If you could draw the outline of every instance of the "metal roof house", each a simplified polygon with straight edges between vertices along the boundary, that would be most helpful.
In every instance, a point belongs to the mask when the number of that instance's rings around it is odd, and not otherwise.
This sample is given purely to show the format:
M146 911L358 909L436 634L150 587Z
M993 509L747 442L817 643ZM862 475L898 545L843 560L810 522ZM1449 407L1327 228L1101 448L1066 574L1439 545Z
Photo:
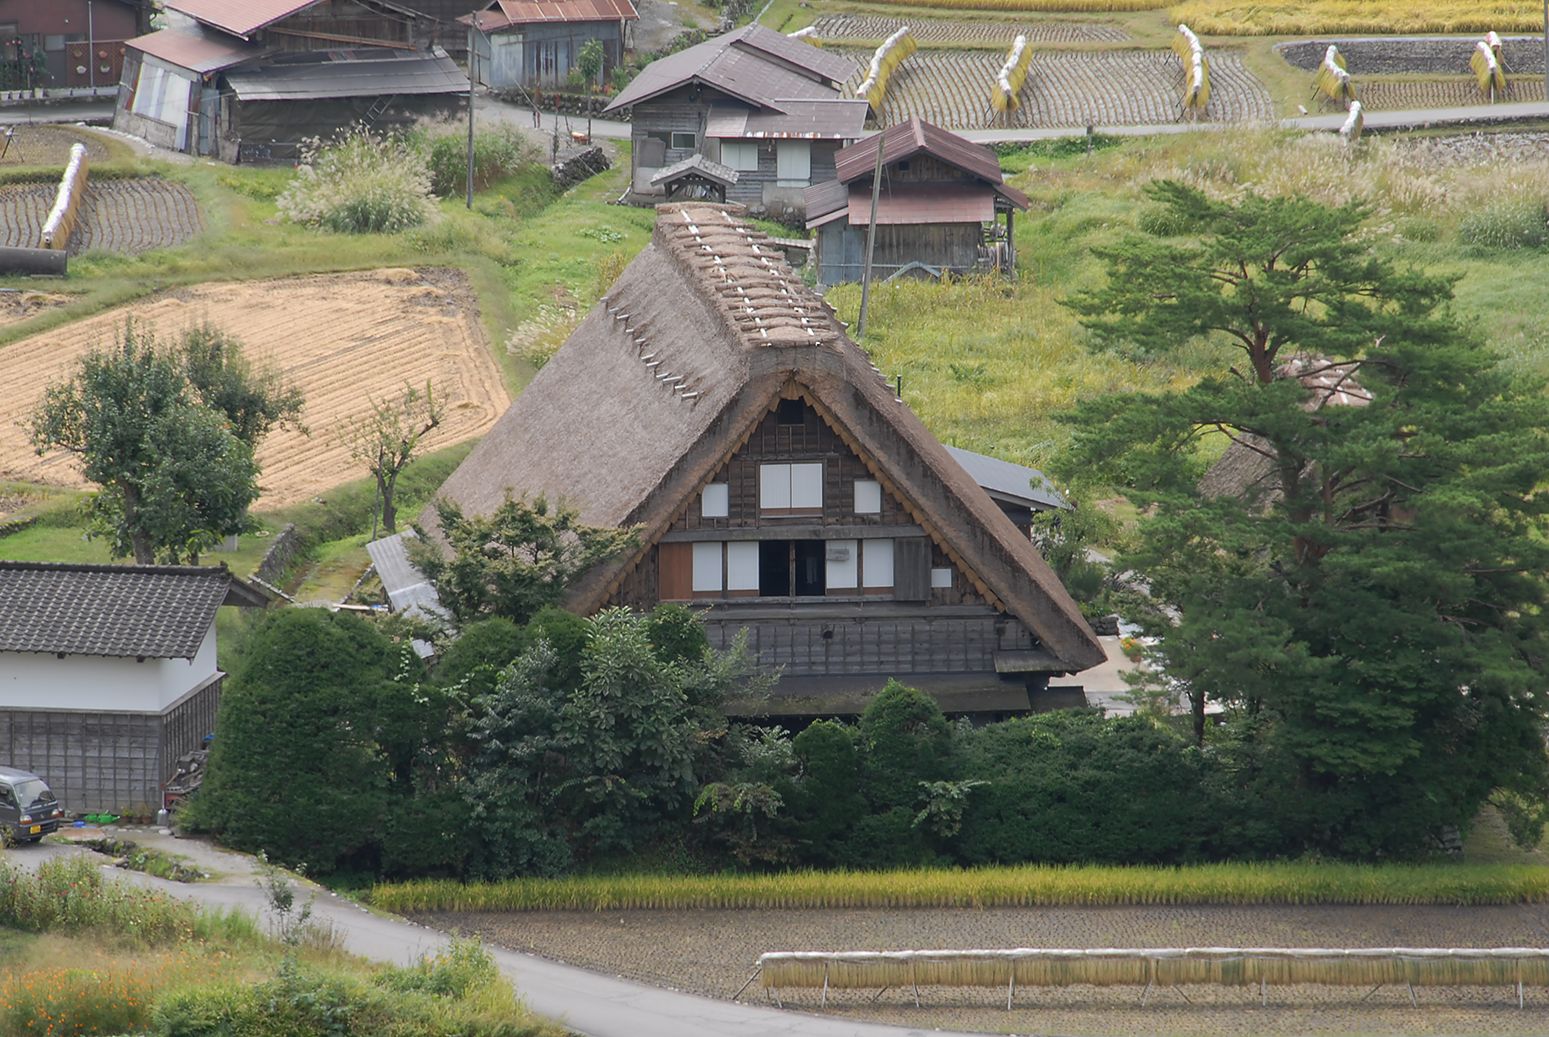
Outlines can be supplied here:
M127 39L139 35L150 18L149 0L0 0L0 40L6 60L0 68L0 90L42 89L50 95L88 96L113 89L119 78Z
M611 103L606 111L631 111L633 191L641 200L660 200L666 193L656 174L699 154L738 173L736 182L727 186L725 199L777 217L799 217L804 209L806 187L832 177L835 155L841 147L861 136L868 109L864 101L841 99L840 85L855 72L855 61L753 24L652 62Z
M806 192L806 227L817 230L815 245L819 284L828 285L862 280L878 146L882 148L882 175L878 201L873 276L883 279L916 270L929 276L990 270L1009 272L1014 269L1013 214L1028 207L1026 195L1004 183L998 160L992 150L916 118L910 118L837 153L834 177Z
M497 90L549 88L563 85L574 68L581 48L593 39L601 42L603 49L603 78L622 62L629 43L629 27L640 18L631 0L489 0L486 6L458 19L473 29L473 76L478 83Z
M591 525L639 528L639 548L594 567L571 588L565 605L583 615L613 604L645 609L670 600L701 608L711 643L724 648L745 628L762 664L783 669L772 700L740 707L750 715L811 716L857 713L891 676L921 688L958 715L994 716L1028 710L1053 675L1078 672L1103 660L1103 652L1067 591L1021 531L895 394L817 294L792 271L771 239L734 216L734 207L684 203L660 205L653 240L438 492L468 514L488 514L508 496L565 500ZM435 510L421 517L428 534L435 535Z
M469 82L448 55L432 42L438 22L391 0L165 0L170 27L129 40L113 127L169 149L233 161L293 161L306 137L325 137L359 122L374 127L393 127L423 118L453 115L465 105Z
M263 607L268 599L221 567L118 566L0 561L0 759L44 776L69 811L149 815L159 809L161 785L173 775L178 756L199 747L214 727L224 674L217 668L215 618L221 606Z

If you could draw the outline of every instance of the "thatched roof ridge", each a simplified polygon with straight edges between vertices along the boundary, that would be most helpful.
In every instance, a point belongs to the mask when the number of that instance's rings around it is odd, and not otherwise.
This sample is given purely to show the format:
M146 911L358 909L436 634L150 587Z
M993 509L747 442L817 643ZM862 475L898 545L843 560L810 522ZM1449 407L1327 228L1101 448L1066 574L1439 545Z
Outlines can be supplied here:
M596 568L571 589L570 606L583 613L599 608L782 396L804 395L946 550L986 597L1020 620L1074 672L1102 661L1103 652L1065 589L1030 543L891 389L818 295L801 282L763 235L735 218L731 207L693 202L661 205L653 241L626 269L610 291L440 491L473 514L491 510L507 495L566 497L591 525L639 525L642 548Z

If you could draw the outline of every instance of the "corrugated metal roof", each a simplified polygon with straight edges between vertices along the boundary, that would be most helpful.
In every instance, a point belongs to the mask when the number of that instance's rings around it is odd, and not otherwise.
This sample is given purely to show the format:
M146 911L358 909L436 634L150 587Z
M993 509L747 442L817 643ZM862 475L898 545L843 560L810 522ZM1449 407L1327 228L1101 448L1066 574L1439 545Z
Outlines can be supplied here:
M651 177L650 184L655 185L665 185L674 181L689 173L695 173L716 181L727 187L735 185L739 178L738 172L730 167L718 162L712 161L699 153L679 162L664 168Z
M367 543L367 550L393 610L408 615L444 621L449 617L435 589L409 558L406 539L415 537L411 530Z
M909 183L888 185L884 182L877 209L877 222L884 225L958 223L988 223L994 220L994 192L985 186L966 183L938 184L921 184ZM848 218L851 226L864 226L869 223L871 197L868 185L857 185L848 192Z
M997 157L990 149L912 116L912 118L840 150L835 157L837 174L842 182L849 183L872 174L876 158L876 148L881 141L884 164L891 164L920 153L925 153L992 184L1001 184L1003 179Z
M485 32L498 32L516 26L538 23L567 23L630 20L638 20L639 14L630 0L494 0L486 8L458 18L459 22L472 25Z
M429 53L409 53L373 48L305 56L308 60L278 61L253 69L227 73L227 83L241 101L302 100L347 97L467 93L469 79L440 47Z
M751 24L740 30L714 38L658 60L645 68L607 107L606 112L625 108L696 81L756 107L785 111L783 100L838 99L838 84L853 74L854 64L850 60L825 53L809 45Z
M202 29L191 31L167 29L128 40L125 45L167 63L202 74L221 70L261 56L268 52L264 48L232 37Z
M1071 505L1053 486L1049 479L1039 470L948 445L945 449L963 468L969 476L993 497L1012 498L1037 510L1068 509Z
M320 0L164 0L163 7L190 16L201 22L241 36L248 36L262 28L322 1Z
M751 110L729 105L712 106L708 114L705 135L709 138L740 139L816 139L852 140L861 136L868 107L866 101L835 99L775 99L783 111Z
M846 216L849 196L849 187L836 180L830 180L808 188L803 192L808 230Z

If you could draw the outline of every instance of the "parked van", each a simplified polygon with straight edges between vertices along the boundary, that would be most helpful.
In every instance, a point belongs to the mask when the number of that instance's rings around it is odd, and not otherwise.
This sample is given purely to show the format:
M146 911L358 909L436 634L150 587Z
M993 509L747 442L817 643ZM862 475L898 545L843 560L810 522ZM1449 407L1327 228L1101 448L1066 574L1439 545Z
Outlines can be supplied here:
M0 767L0 829L17 842L37 842L43 835L56 831L63 817L63 812L54 794L42 778L32 773L9 767Z

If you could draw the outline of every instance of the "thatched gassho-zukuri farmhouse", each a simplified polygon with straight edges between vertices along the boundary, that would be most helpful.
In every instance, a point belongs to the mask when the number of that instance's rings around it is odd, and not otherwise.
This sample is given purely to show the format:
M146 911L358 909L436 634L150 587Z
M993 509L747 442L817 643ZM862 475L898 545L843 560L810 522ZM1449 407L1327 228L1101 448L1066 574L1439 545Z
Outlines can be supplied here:
M933 693L949 712L990 716L1025 710L1053 675L1078 672L1103 660L1103 653L1072 599L1032 545L899 398L819 298L788 267L777 247L722 205L690 203L660 206L653 240L440 491L469 514L488 513L508 495L566 500L592 525L640 527L640 549L595 568L573 587L566 605L584 615L614 603L648 609L665 600L701 606L712 644L725 645L744 627L763 664L784 669L771 703L747 709L773 715L855 713L892 676Z

